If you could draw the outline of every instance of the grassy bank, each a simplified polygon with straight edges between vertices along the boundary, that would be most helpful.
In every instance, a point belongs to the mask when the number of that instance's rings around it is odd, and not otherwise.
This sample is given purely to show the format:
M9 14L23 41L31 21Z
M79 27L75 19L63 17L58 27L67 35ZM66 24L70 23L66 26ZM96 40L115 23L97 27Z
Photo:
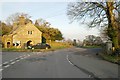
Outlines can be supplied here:
M36 52L40 52L49 51L53 51L58 49L62 49L71 47L72 46L67 43L57 42L51 42L51 49L46 49L48 50L42 49L33 49L35 50L28 49L24 49L18 48L20 49L14 48L2 48L2 51L7 51L20 52L33 52L31 51Z
M83 46L83 48L101 48L101 46Z
M105 54L101 53L103 54L100 54L100 55L103 59L108 61L114 63L120 64L120 56L111 55Z
M67 43L59 42L51 42L51 46L52 48L50 49L56 49L54 50L59 49L60 49L72 47L72 46Z

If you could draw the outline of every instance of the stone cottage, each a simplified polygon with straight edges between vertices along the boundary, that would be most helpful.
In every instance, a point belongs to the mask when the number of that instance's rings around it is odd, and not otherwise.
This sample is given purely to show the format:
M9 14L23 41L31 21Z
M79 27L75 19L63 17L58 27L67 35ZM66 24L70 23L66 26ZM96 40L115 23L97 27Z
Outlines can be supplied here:
M10 47L17 48L25 48L30 45L34 45L38 43L41 43L42 41L42 33L38 28L34 26L34 23L33 25L31 21L30 21L26 23L26 19L22 16L19 18L19 22L15 22L13 25L13 29L10 33L9 35L5 35L2 37L2 41L4 45L5 48L12 48Z

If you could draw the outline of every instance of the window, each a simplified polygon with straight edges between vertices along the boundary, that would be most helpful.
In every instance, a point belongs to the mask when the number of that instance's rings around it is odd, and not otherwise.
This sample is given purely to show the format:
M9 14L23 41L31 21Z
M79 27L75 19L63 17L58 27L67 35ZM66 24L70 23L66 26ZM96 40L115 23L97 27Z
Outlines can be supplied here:
M32 34L32 31L28 31L28 34Z

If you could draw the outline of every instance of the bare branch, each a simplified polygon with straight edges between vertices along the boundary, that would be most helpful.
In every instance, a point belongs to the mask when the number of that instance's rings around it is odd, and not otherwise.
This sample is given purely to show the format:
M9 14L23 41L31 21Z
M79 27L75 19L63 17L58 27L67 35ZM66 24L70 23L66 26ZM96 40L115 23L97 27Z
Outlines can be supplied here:
M97 2L92 2L92 4L96 5L96 6L105 10L106 12L106 7L102 5L103 3L101 1L102 4L101 4ZM104 4L105 4L106 3L104 3Z

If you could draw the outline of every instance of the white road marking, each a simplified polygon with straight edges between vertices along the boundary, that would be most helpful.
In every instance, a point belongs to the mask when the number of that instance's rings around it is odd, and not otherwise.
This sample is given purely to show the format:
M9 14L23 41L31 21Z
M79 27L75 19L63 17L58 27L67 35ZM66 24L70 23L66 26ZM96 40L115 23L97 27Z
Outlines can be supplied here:
M26 55L29 56L31 55Z
M5 65L7 66L3 66L6 68L10 66L11 65Z
M0 69L1 72L3 69Z
M24 56L19 56L19 58L20 58Z
M19 58L14 58L17 60L20 58L18 57Z
M24 57L23 57L19 59L24 59Z
M9 62L4 62L3 64L0 64L1 67L2 65L6 65L6 66L4 66L5 68L9 67L10 65L7 65L9 63L12 65L12 64L15 64L16 62L19 62L21 60L27 58L27 57L30 56L29 54L28 56L24 55L24 56L19 56L18 58L15 58L14 60L11 60ZM1 72L3 69L0 69ZM15 62L14 60L16 60ZM13 61L14 61L14 62Z
M0 64L1 67L2 65L6 65L6 66L4 66L5 68L9 67L10 65L7 65L8 63L10 63L10 64L15 64L17 62L23 59L24 59L34 54L32 54L30 55L29 53L28 55L23 55L23 56L20 56L12 60L9 61L9 62L5 62L3 64ZM1 72L3 69L0 69ZM15 62L14 60L16 60ZM13 61L14 61L14 62Z
M30 55L27 55L28 58Z
M66 58L68 62L72 65L74 64L72 63L71 62L68 58L68 56L67 54Z
M16 60L16 62L19 62L21 60Z
M17 59L19 58L14 58Z
M8 64L10 62L5 62L2 64Z
M15 60L10 60L10 62L11 62Z
M11 62L13 63L9 63L11 64L15 64L15 62Z

